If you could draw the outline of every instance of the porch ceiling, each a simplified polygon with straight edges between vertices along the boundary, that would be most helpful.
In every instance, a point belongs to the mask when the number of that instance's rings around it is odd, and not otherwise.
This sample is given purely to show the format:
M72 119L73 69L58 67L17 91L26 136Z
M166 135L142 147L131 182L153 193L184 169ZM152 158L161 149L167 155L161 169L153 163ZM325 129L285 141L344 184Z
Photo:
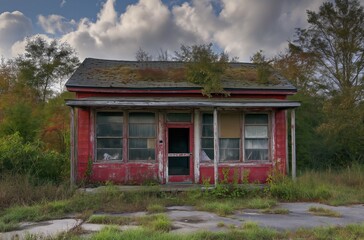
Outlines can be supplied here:
M248 107L246 108L253 107L263 107L286 108L295 108L301 106L300 102L295 101L272 99L236 99L228 98L230 99L216 98L83 98L81 99L72 99L66 100L66 105L74 107Z

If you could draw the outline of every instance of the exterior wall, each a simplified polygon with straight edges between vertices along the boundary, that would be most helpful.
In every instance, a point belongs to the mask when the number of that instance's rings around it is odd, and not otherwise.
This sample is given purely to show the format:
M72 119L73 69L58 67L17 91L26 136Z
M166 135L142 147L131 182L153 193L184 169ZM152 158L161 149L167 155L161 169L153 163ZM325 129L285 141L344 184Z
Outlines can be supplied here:
M164 114L157 114L157 129L156 158L155 162L93 162L94 156L94 117L92 111L88 109L78 109L78 114L77 131L78 135L77 142L77 180L80 181L89 177L89 180L99 182L111 181L123 184L140 184L151 180L163 183L168 182L167 176L166 129ZM286 117L285 110L273 110L271 117L271 150L270 157L272 161L266 162L248 162L226 163L218 163L219 181L224 180L231 182L237 181L241 184L247 175L249 182L257 182L264 183L273 167L275 167L284 173L286 168L287 136L286 131ZM208 163L200 162L199 155L201 149L200 144L200 110L194 110L194 120L191 124L194 141L194 157L192 166L194 173L194 178L192 182L201 184L207 181L212 184L214 183L214 163ZM88 161L92 161L91 170L91 176L86 176L90 170Z
M166 128L164 114L158 114L156 145L156 158L155 162L112 162L108 163L102 162L94 162L94 117L91 109L87 109L77 108L77 137L76 142L77 182L87 178L86 173L90 172L88 168L88 162L92 160L90 181L100 182L113 181L117 183L126 184L139 184L147 181L154 180L164 184L168 182L167 175L167 169ZM240 183L243 181L244 175L248 175L249 182L265 182L270 171L274 166L285 174L286 166L287 149L286 116L285 110L265 109L271 111L271 126L270 157L272 161L256 162L218 163L219 181L223 180L226 174L229 182L237 181ZM193 170L194 174L193 183L202 183L208 181L212 184L214 183L214 167L213 163L200 162L200 152L201 148L200 139L200 112L197 108L190 112L194 116L194 120L192 124L194 148L193 157ZM121 93L113 92L109 93L77 92L77 98L94 97L111 97L140 96L140 93ZM270 94L265 95L241 94L232 95L232 97L270 99L285 99L287 95L281 94ZM183 93L178 96L192 97L201 96L200 93ZM163 94L163 97L174 96L176 94ZM155 93L147 96L161 96L161 94ZM252 111L258 111L263 109L253 109Z

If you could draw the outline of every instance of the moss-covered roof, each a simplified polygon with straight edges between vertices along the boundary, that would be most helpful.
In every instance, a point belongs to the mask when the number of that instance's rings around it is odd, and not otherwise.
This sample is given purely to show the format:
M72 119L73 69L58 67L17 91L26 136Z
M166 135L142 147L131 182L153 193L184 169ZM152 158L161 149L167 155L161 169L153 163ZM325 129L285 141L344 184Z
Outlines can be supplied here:
M145 89L201 89L201 86L192 83L186 80L185 64L183 62L167 61L151 61L147 62L127 61L106 60L98 59L86 58L67 82L65 87L108 88ZM263 81L258 78L258 73L256 65L249 63L228 63L229 67L221 77L221 82L224 89L260 89L265 90L269 89L276 90L297 90L289 81L278 74L273 72L269 78Z

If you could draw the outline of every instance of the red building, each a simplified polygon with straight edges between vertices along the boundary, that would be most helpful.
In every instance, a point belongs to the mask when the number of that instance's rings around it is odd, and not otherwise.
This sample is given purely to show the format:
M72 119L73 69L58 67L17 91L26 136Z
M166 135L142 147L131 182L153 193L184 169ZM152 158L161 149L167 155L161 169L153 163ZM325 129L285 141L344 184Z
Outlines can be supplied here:
M244 174L252 182L256 181L264 182L273 167L285 173L288 169L287 111L299 106L298 102L287 100L287 96L294 94L297 89L277 73L273 73L264 81L258 78L258 72L255 65L247 63L230 63L228 68L221 78L221 83L228 95L216 94L209 98L202 94L202 87L187 81L185 75L186 70L182 62L145 62L104 60L87 58L80 66L66 84L68 91L75 92L76 98L65 102L71 108L72 118L71 141L71 181L79 181L85 178L88 171L91 181L112 181L123 184L140 184L146 181L155 180L163 184L174 182L199 183L206 181L213 183L223 178L223 170L230 180L242 180ZM295 157L293 144L293 172L295 172ZM294 121L292 121L293 137L294 141ZM294 120L294 110L291 110L292 119Z

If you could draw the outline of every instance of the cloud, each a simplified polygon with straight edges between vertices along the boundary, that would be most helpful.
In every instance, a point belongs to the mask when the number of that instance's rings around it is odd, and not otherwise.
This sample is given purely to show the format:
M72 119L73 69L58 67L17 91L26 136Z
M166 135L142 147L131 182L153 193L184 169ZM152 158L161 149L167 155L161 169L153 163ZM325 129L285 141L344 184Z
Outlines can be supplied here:
M96 21L92 22L88 19L82 19L78 25L77 30L69 33L62 37L62 41L67 41L71 46L75 47L82 58L87 57L95 57L121 59L135 59L135 54L138 48L140 47L154 54L161 48L166 49L177 49L183 43L189 44L197 41L196 35L178 27L175 23L172 15L169 9L159 0L140 0L138 3L128 6L125 12L120 15L115 11L114 0L108 0L103 6L99 13Z
M81 59L88 57L134 60L136 52L140 47L153 55L157 55L160 49L171 51L178 50L181 44L189 45L212 42L217 48L226 51L232 56L237 56L242 61L248 61L253 54L261 49L269 56L273 56L283 50L287 45L287 40L292 39L296 27L306 27L306 9L317 10L323 1L309 0L302 1L296 0L261 0L257 1L243 0L201 0L179 1L166 5L160 0L141 0L128 6L124 12L118 12L115 6L115 0L105 0L95 20L84 18L77 21L69 21L60 15L38 16L38 23L48 35L69 43L78 53ZM0 50L9 54L9 48L14 53L18 52L24 44L24 37L31 32L31 21L18 11L13 13L4 13L0 15L0 36L9 36L5 33L13 34L14 38L5 40L0 37L0 46L7 50ZM10 24L10 17L17 19L17 24ZM6 22L6 28L1 27L2 22ZM11 49L12 43L16 44Z
M48 16L38 15L38 23L46 33L50 34L54 34L58 33L63 34L72 31L76 23L74 20L68 21L62 16L53 14Z
M11 49L12 45L16 42L24 39L24 38L32 33L32 24L31 20L18 11L12 12L4 12L0 14L0 56L9 57L11 56Z
M61 8L66 4L66 0L61 0L60 6Z

